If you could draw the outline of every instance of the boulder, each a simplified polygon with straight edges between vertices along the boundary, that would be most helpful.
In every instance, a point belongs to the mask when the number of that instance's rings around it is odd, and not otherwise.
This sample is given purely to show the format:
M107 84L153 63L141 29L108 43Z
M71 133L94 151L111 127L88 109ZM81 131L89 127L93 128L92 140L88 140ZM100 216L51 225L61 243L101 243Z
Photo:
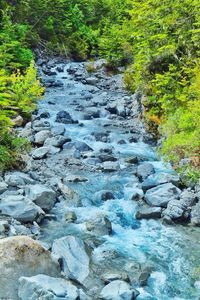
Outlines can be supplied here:
M44 145L49 147L50 146L62 148L62 146L66 143L71 141L71 138L65 137L61 135L56 135L56 136L49 138L46 139Z
M140 220L143 219L156 219L161 218L162 208L158 207L151 207L149 208L145 208L141 209L136 212L136 219Z
M21 172L14 172L7 174L5 177L5 181L8 186L16 187L21 186L23 186L27 184L34 184L35 182L29 175Z
M69 211L65 213L65 221L68 223L74 223L77 219L76 213L73 211Z
M45 119L50 118L51 115L50 114L48 111L44 111L40 113L39 116L40 118L44 118Z
M53 243L52 249L53 253L60 257L62 261L63 272L64 272L67 278L71 279L83 284L84 280L88 277L90 271L89 266L89 257L87 253L86 254L85 246L82 240L76 237L72 236L67 236L57 240Z
M62 124L55 126L52 130L52 134L55 136L59 135L63 135L65 132L65 126Z
M181 193L180 189L179 189L171 183L166 183L153 188L148 190L145 195L145 200L149 205L154 206L163 207L167 207L167 205L171 200L175 200L179 199Z
M49 122L45 120L46 121L38 120L37 119L32 122L32 127L33 131L37 133L38 132L45 130L50 130L50 126L51 127Z
M127 274L123 272L108 272L110 273L105 273L101 276L101 280L106 284L108 284L113 281L118 280L122 280L128 282L130 281L128 274Z
M56 122L66 124L72 124L76 122L72 119L72 118L70 114L66 111L60 111L59 113L58 111L56 118Z
M71 182L75 183L86 182L89 180L85 177L80 176L76 175L67 175L64 179L63 181L66 183Z
M180 200L173 200L169 201L168 206L167 204L167 209L163 211L163 216L168 217L172 220L182 221L183 219L187 220L189 217L192 205L193 206L194 206L197 200L197 194L191 191L185 190L181 193L180 198Z
M23 125L24 121L24 120L19 114L18 116L13 119L12 118L12 123L13 123L15 127L21 127Z
M0 195L5 192L8 188L8 186L6 182L0 182Z
M86 79L87 84L92 85L96 85L98 82L98 78L94 77L90 77Z
M96 215L95 218L86 222L86 229L92 233L92 234L97 235L103 236L106 235L110 235L112 232L112 225L108 218L104 215L100 214L98 215Z
M130 284L124 281L120 280L116 280L111 282L103 288L100 294L100 296L99 298L103 300L131 300L136 299L139 293L134 289L130 286Z
M200 202L199 202L194 206L192 207L191 212L191 222L193 225L200 226Z
M21 195L14 196L10 195L12 196L7 196L7 197L0 200L0 213L3 214L10 216L21 222L32 222L35 220L40 220L43 215L44 215L44 211L30 200Z
M32 155L33 159L42 159L46 157L49 152L49 147L42 147L38 148L34 150L33 149Z
M56 201L56 193L50 188L44 185L38 184L34 185L30 185L26 187L26 196L31 200L37 205L46 211L52 209Z
M51 277L50 277L46 275L41 274L31 277L21 277L19 280L19 286L18 295L21 300L28 300L26 299L35 300L39 300L37 299L44 300L48 299L55 300L77 300L79 297L79 290L70 282L64 279Z
M58 189L61 193L64 199L67 203L67 204L69 207L74 206L72 207L77 207L81 205L80 197L79 197L78 193L77 193L66 185L61 182L58 182Z
M184 219L184 215L186 208L181 202L180 200L170 200L167 205L167 209L164 210L162 216L170 218L172 220L180 220Z
M106 161L107 162L103 162L102 165L104 171L107 172L113 172L118 170L119 168L120 167L118 162L114 162Z
M48 139L50 137L51 133L49 130L44 130L37 132L35 135L34 139L34 143L38 145L43 145L46 139Z
M17 300L19 299L17 294L18 286L18 281L20 277L25 276L33 276L39 274L45 274L51 276L60 277L60 272L58 263L52 259L51 253L44 248L36 241L35 241L29 237L23 236L13 237L5 238L0 240L0 299L8 299ZM25 299L30 299L29 297Z
M95 192L95 196L96 200L105 201L115 199L115 197L111 191L107 190L103 190L101 191L100 191L96 193Z
M155 173L155 171L153 165L150 163L144 163L140 165L139 165L137 169L137 174L138 178L142 181L144 180L150 175L154 173Z
M75 149L81 152L93 151L93 149L88 145L84 142L78 141L74 142L69 142L63 145L63 149Z
M142 184L142 189L145 191L152 188L165 183L170 183L170 182L177 186L178 186L179 182L180 179L178 175L174 175L166 173L155 173L157 174L153 174L147 177Z

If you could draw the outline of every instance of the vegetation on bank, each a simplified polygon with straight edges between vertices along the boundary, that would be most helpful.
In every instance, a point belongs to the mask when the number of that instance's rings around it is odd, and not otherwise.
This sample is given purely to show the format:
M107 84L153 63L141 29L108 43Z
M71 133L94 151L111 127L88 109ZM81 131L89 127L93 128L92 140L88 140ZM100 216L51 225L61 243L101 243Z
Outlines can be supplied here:
M183 167L187 169L188 176L194 180L199 177L200 157L200 16L200 4L198 0L169 0L162 2L155 0L58 0L53 1L47 0L2 0L0 6L1 12L0 43L0 101L1 105L0 122L1 148L3 144L4 134L10 134L11 120L16 110L7 110L8 105L20 109L23 114L28 114L33 107L36 100L43 92L36 78L31 49L38 47L48 49L49 53L55 54L63 54L78 60L99 56L106 58L111 66L126 66L125 81L128 88L132 91L141 90L144 96L143 101L145 109L145 117L150 130L157 136L163 136L162 154L173 163L175 167L180 168L180 160L189 159L189 168L182 163ZM20 83L26 81L26 88L31 89L31 93L20 90ZM22 89L25 84L21 84ZM14 146L9 146L12 150ZM4 149L8 148L7 144Z

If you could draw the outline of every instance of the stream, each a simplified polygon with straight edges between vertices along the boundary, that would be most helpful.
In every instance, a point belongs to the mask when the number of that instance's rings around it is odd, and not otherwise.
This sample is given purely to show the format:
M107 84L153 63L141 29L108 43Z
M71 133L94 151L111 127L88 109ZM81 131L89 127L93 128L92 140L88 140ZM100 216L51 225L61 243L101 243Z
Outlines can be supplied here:
M56 239L68 235L76 235L84 239L88 238L84 228L83 223L99 214L105 214L112 223L112 234L103 236L102 242L94 251L93 255L98 264L103 265L102 252L115 253L114 258L108 256L108 268L116 268L115 263L121 269L131 272L131 267L137 268L137 264L141 266L151 266L153 271L150 276L146 287L137 287L140 294L136 299L140 300L199 299L200 291L194 285L193 275L200 264L200 244L198 236L199 232L197 229L179 226L167 226L156 220L136 220L134 216L138 207L137 201L131 200L131 196L139 186L138 180L134 174L134 166L127 165L126 159L135 156L140 157L144 161L149 161L154 165L156 172L173 173L172 168L158 159L154 148L140 140L134 144L129 142L132 133L116 118L110 119L106 116L84 120L83 112L87 112L90 107L103 111L108 101L112 102L117 99L129 97L123 89L120 78L113 76L115 87L108 80L108 87L103 86L99 88L93 85L83 83L79 80L84 72L84 64L70 63L64 67L64 73L58 73L56 78L65 84L61 89L48 88L45 97L39 104L39 110L49 112L51 116L49 120L52 126L55 126L56 114L60 111L67 110L73 118L82 123L82 127L77 124L67 124L65 134L73 140L84 141L96 152L105 147L112 148L119 164L119 170L112 172L104 172L97 170L85 170L83 166L71 167L69 173L86 177L89 181L82 183L71 183L71 188L80 196L82 207L70 207L76 213L79 225L67 226L64 221L64 216L69 207L63 202L57 203L53 211L58 219L45 222L42 228L42 240L51 244ZM104 202L98 199L98 191L107 190L112 192L115 198ZM109 140L105 143L94 140L93 131L102 133L109 132ZM127 125L135 127L135 123L130 118ZM119 140L124 140L126 144L118 144ZM88 159L88 165L96 162ZM140 130L144 132L144 127L140 124ZM52 99L55 105L50 104ZM67 155L72 155L65 150ZM72 70L71 74L66 70ZM53 163L53 168L57 166Z
M78 237L86 243L90 253L90 275L84 284L86 293L90 299L98 299L99 293L103 287L102 278L106 274L118 274L117 279L122 279L128 275L130 284L139 292L136 300L200 300L200 244L198 227L178 225L166 225L161 219L139 220L134 216L140 207L146 207L140 181L137 175L137 168L139 164L149 163L153 166L155 174L176 174L171 166L163 162L157 155L153 141L150 136L145 130L141 117L141 108L136 96L128 93L123 86L122 74L107 75L100 60L96 62L96 72L90 74L87 70L87 63L77 63L73 62L65 63L51 60L46 64L40 63L39 71L47 88L44 97L38 104L38 108L33 117L33 123L39 120L49 123L52 131L58 132L68 139L61 151L55 147L51 147L51 153L42 159L33 160L31 170L37 180L56 189L58 182L67 183L67 192L71 196L66 200L60 193L56 204L41 222L39 240L46 247L50 249L54 241L63 237L70 235ZM129 298L114 298L106 298L116 300ZM65 111L70 115L58 113ZM71 117L71 121L65 121Z

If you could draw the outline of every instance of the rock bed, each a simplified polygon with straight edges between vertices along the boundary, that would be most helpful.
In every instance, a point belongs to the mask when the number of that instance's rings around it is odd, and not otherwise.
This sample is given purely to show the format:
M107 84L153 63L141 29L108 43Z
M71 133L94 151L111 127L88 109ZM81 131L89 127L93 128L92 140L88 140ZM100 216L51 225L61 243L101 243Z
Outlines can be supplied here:
M0 184L0 263L1 267L0 282L0 298L23 299L66 299L70 300L99 299L109 300L132 299L172 299L178 295L186 295L186 299L197 299L198 292L198 279L195 284L187 272L197 266L191 262L186 263L187 249L181 254L182 246L188 238L188 232L182 232L181 226L173 227L164 224L180 223L200 225L199 189L184 189L178 175L174 173L170 166L165 166L156 156L154 148L155 142L145 129L141 120L142 112L139 94L130 95L123 89L122 74L108 76L104 66L106 61L100 60L94 63L95 72L91 75L87 71L87 63L66 63L55 60L38 60L39 72L47 89L44 99L39 103L30 123L18 130L20 136L27 137L33 145L32 152L25 158L26 164L25 170L8 172L2 176ZM179 263L179 254L184 260L185 268L179 272L168 268L168 264ZM174 240L178 245L178 250L174 248L167 249L167 258L162 255L163 247L173 246ZM156 249L155 253L150 255L151 243ZM194 246L194 257L199 250L199 246ZM178 282L183 275L184 287ZM178 284L173 288L173 275ZM164 280L167 275L170 281Z

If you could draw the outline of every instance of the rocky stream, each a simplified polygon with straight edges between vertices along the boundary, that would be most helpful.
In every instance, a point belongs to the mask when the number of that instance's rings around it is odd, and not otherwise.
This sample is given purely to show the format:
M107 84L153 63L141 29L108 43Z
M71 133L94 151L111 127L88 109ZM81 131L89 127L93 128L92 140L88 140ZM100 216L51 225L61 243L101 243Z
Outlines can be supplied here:
M1 176L0 187L0 299L43 300L93 300L97 299L108 300L194 300L200 299L200 229L195 225L200 225L200 190L184 188L179 178L170 165L163 162L156 153L155 143L150 134L146 132L142 119L142 107L139 94L130 95L124 88L122 74L110 75L105 71L103 59L94 62L94 73L88 73L87 63L67 62L57 59L46 60L38 59L39 73L46 88L45 96L38 104L37 110L33 113L32 121L17 129L20 136L28 138L34 147L26 158L25 170L8 172Z

